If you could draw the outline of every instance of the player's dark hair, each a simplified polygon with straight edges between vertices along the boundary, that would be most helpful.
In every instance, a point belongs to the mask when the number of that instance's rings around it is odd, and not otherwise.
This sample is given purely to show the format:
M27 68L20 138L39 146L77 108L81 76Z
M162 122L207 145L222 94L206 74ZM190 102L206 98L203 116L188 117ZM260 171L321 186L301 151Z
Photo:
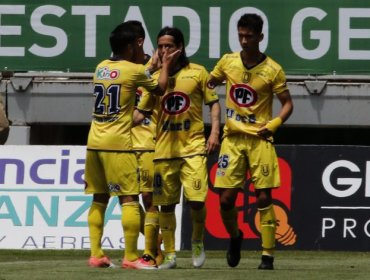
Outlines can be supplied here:
M184 36L181 30L175 27L170 27L166 26L160 30L157 36L157 42L160 37L167 35L171 36L174 38L174 42L177 47L181 45L183 46L183 49L178 59L179 64L183 67L189 64L189 60L187 56L186 57L185 47Z
M257 34L261 34L262 32L263 24L263 20L260 15L254 14L246 14L242 15L237 24L237 27L240 28L240 27L244 28L248 28L252 30Z
M126 50L129 44L134 44L134 43L136 39L136 34L132 24L125 22L120 24L111 32L109 39L111 48L111 49L114 55L118 55L122 54L122 52Z
M141 22L137 20L128 20L130 21L125 21L128 23L132 25L137 35L137 38L141 38L145 39L145 31L143 27Z

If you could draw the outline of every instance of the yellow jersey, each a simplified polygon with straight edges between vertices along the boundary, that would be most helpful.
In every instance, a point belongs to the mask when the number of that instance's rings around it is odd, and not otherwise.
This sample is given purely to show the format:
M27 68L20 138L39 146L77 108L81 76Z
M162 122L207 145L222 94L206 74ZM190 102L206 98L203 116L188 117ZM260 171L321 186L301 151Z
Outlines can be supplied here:
M154 160L180 158L196 155L206 154L203 115L203 104L208 105L218 101L218 97L216 91L207 87L207 82L209 74L203 66L194 63L190 63L172 76L169 77L167 89L164 95L156 98L155 106L158 110L156 136L156 142ZM138 108L141 110L148 111L143 102ZM154 104L148 96L146 104Z
M220 81L226 80L226 88L225 123L223 137L236 133L244 133L256 135L259 128L264 124L272 119L272 111L273 95L282 93L287 90L285 74L280 65L266 55L264 60L250 69L244 66L242 61L240 52L237 52L224 55L218 62L210 74Z
M98 65L94 74L94 95L95 99L93 117L88 137L87 148L94 150L119 151L132 151L132 147L131 130L133 122L132 116L136 97L136 89L141 86L150 91L154 90L158 85L158 81L150 77L146 74L144 65L137 64L124 60L104 60Z
M132 128L131 133L132 131L132 135L133 149L136 151L154 151L155 147L155 142L156 122L157 110L153 110L152 115L148 116L138 125ZM135 106L137 107L143 98L143 95L148 94L148 99L149 97L151 101L151 94L147 92L142 88L138 88L136 92L136 99ZM148 66L152 63L150 59L145 65Z

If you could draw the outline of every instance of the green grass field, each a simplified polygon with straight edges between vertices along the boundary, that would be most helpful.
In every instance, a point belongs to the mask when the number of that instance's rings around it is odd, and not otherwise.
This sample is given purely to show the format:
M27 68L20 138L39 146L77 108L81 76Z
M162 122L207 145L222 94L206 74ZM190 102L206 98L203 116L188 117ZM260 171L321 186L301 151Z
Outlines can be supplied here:
M370 279L370 252L335 252L313 251L281 251L276 254L274 271L261 271L256 269L259 263L259 253L254 251L243 251L241 262L237 268L229 268L226 263L225 252L217 251L207 251L207 260L202 269L194 269L191 264L191 255L189 251L178 252L178 268L171 270L140 271L136 270L127 270L119 268L111 269L101 269L91 268L87 266L88 251L78 250L0 250L0 280L23 279L31 280L40 279L64 280L75 279L109 279L152 280L161 279L165 280L176 279L210 279L214 280L219 279L227 280L232 279L249 279L253 280L264 279L270 280L275 279L296 280L315 279ZM105 251L117 265L119 265L122 251Z

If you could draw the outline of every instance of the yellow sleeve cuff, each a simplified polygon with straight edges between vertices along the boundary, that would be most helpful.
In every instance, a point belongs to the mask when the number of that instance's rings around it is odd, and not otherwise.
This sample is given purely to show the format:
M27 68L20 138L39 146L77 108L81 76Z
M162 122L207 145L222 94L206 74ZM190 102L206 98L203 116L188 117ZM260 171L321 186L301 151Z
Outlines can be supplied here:
M279 117L277 117L273 119L267 123L265 127L273 133L277 132L276 131L283 122L281 118Z

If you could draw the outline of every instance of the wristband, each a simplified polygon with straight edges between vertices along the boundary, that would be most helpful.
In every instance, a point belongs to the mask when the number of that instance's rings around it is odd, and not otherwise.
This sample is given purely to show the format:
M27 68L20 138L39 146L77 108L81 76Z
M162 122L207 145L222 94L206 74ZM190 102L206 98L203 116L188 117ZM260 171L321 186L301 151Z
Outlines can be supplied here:
M273 119L266 124L265 127L266 128L273 133L277 132L276 131L283 122L281 118L279 117L277 117Z

